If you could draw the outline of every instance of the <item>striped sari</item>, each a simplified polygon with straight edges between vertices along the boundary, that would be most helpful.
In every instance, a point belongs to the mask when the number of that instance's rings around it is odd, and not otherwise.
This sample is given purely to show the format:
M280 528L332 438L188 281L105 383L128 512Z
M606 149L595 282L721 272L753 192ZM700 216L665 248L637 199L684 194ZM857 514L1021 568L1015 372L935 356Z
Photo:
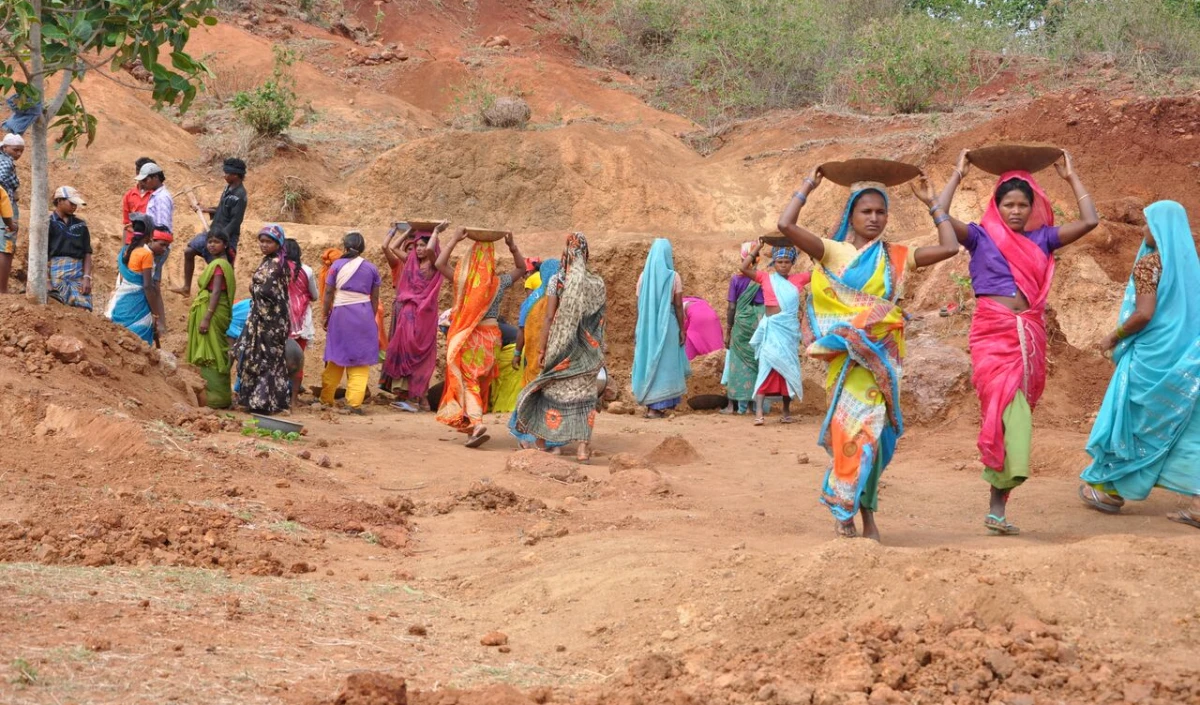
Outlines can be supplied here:
M755 384L758 377L758 361L751 340L765 311L764 304L755 304L754 300L761 288L757 282L751 281L736 301L734 319L722 382L726 389L728 398L738 401L750 401L754 398Z

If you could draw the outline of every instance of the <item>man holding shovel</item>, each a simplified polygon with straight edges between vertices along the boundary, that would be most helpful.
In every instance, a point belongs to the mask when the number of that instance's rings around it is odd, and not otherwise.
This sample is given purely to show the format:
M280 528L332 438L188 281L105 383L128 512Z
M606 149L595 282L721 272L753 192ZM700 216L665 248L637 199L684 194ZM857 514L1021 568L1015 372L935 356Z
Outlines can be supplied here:
M207 228L189 242L184 253L184 281L180 287L171 289L177 294L188 295L195 270L195 260L197 256L203 257L207 263L211 259L207 247L208 232L222 233L226 236L229 244L227 255L231 262L235 260L241 228L247 206L247 193L243 183L246 172L246 163L240 159L232 157L225 159L222 168L227 186L222 192L217 208L201 208L197 202L193 204ZM211 224L207 224L205 216L212 216Z

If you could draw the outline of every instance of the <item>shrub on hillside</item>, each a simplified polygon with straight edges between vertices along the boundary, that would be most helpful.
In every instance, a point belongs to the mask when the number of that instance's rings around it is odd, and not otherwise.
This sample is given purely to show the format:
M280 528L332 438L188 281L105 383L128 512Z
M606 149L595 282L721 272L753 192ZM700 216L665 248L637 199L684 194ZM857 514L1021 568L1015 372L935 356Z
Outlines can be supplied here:
M1178 72L1200 76L1200 8L1190 0L1059 0L1050 5L1038 38L1043 45L1043 52L1072 61L1088 54L1101 53L1110 57L1121 66L1144 75Z
M531 109L527 102L521 98L511 97L500 97L481 107L480 116L485 125L498 128L523 128L531 118Z
M924 12L905 12L889 18L870 22L861 33L857 46L855 68L860 100L873 106L883 105L895 113L925 112L939 104L954 105L984 80L971 59L974 48L991 48L986 28L952 24L935 18Z
M297 98L294 88L295 82L290 73L290 67L295 61L294 55L288 50L277 45L274 47L275 57L274 69L270 78L251 90L238 92L232 102L233 109L240 119L254 130L259 136L272 137L282 134L292 123L295 118L297 103Z

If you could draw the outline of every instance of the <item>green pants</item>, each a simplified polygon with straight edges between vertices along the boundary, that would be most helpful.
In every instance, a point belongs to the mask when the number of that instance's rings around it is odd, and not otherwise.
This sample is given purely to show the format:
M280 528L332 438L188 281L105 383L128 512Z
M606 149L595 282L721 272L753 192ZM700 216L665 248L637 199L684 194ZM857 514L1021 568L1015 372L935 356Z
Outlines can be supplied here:
M860 498L860 509L869 511L876 512L878 507L878 495L879 483L882 473L882 459L877 455L874 462L869 476Z
M1023 391L1018 391L1002 415L1004 431L1005 461L1002 470L987 468L983 469L983 478L997 490L1010 490L1022 484L1029 476L1032 429L1032 413Z

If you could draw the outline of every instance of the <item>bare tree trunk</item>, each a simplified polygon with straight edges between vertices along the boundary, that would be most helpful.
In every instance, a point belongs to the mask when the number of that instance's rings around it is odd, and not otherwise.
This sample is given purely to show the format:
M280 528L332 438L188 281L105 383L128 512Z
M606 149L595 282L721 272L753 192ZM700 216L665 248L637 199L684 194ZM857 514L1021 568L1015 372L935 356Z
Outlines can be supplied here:
M48 164L49 160L48 123L52 116L48 115L44 107L42 113L33 124L31 179L31 195L29 211L28 241L29 245L28 258L26 295L43 305L48 301L48 233L49 215L47 201L49 188ZM34 21L30 28L30 61L32 83L42 101L42 105L46 106L44 67L42 52L42 34L40 21ZM33 0L34 16L40 19L42 15L42 0Z
M27 237L29 250L28 255L26 295L45 305L48 295L48 242L49 208L48 204L49 182L48 165L49 157L48 132L44 113L31 125L32 133L31 191Z

